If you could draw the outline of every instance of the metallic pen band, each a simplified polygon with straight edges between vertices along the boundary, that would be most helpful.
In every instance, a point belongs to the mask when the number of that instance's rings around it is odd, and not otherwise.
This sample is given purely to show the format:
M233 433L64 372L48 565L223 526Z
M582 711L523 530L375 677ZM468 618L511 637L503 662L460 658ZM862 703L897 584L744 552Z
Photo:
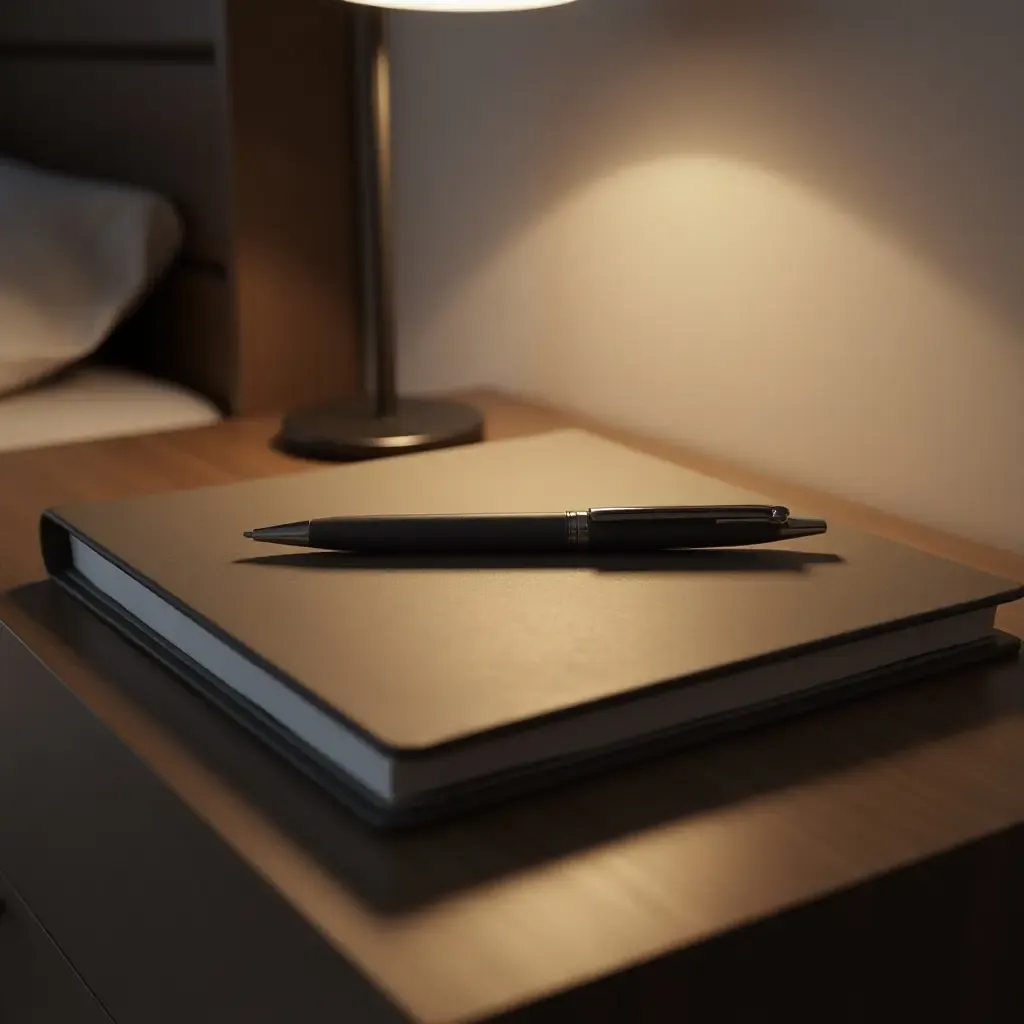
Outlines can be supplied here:
M572 549L583 550L589 548L590 530L590 520L588 511L566 511L567 540L569 545Z

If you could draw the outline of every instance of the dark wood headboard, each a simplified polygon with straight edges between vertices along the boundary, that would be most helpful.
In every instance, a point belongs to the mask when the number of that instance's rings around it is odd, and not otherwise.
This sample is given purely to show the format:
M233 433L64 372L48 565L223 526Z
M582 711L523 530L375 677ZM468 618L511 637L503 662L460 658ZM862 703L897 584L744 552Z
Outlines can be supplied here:
M3 0L0 27L0 153L69 172L148 186L173 199L185 219L188 240L181 261L155 295L107 346L117 358L199 389L231 413L275 412L296 404L357 392L359 376L351 145L350 16L348 5L332 0Z

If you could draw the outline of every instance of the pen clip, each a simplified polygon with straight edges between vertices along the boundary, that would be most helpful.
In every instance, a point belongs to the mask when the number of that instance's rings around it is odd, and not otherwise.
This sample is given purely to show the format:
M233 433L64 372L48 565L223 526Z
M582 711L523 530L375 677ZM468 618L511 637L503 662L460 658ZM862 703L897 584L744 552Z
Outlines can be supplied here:
M776 505L725 505L719 506L685 506L601 508L589 509L589 517L596 522L626 522L677 521L688 522L699 521L758 522L784 525L789 519L789 508Z

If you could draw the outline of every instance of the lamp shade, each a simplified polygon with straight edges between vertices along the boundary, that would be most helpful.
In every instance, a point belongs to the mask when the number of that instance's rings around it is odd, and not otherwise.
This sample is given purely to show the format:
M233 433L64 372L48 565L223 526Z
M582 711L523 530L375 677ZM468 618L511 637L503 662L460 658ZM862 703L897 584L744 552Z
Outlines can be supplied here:
M558 6L573 2L573 0L349 0L349 2L370 6L401 10L444 12L491 12L524 10Z

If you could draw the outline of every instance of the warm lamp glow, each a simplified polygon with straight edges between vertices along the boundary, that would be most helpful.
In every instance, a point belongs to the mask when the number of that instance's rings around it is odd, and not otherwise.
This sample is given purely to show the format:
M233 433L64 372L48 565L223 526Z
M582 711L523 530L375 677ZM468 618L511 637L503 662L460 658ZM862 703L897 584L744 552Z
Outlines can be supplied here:
M523 10L558 6L573 2L573 0L349 0L349 2L378 7L400 10L447 12L491 12Z

